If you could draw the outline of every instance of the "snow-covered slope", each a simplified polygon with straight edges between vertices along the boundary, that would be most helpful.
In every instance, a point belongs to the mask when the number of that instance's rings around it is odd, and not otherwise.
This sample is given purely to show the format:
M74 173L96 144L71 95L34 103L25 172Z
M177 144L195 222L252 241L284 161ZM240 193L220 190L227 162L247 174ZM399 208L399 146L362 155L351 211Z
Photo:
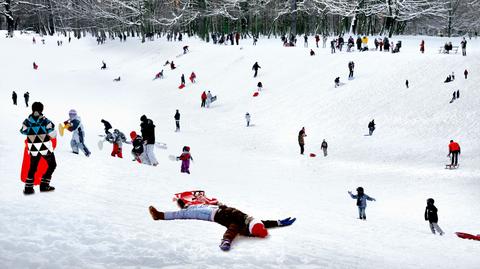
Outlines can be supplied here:
M404 45L400 54L376 52L330 54L328 49L315 49L317 56L309 57L306 47L284 48L277 39L261 39L256 47L244 40L242 46L218 46L190 39L178 44L161 40L144 43L131 39L124 43L115 40L98 47L94 39L64 41L62 48L56 45L56 37L46 38L46 45L32 45L30 35L18 35L13 39L0 39L3 55L0 67L1 114L0 159L0 268L201 268L476 268L480 262L480 242L460 240L453 233L457 231L480 233L480 207L478 195L480 189L479 90L480 41L468 40L468 57L438 54L438 48L448 39L425 37L401 37ZM44 114L57 124L66 120L69 109L75 108L83 120L92 157L70 154L69 134L60 138L56 154L58 166L52 180L55 192L24 197L19 177L24 137L17 131L30 110L24 107L22 95L28 89L32 101L42 101L45 106ZM225 228L217 224L198 221L153 222L147 209L151 204L162 210L177 210L171 199L175 192L202 188L207 194L258 218L271 219L295 216L298 221L291 227L271 230L267 239L237 237L230 252L224 253L217 247ZM143 113L155 121L157 140L168 144L168 150L156 149L159 167L140 165L131 161L127 145L124 150L124 159L111 158L109 145L99 152L96 143L103 132L102 117L127 134L132 130L139 131L139 118ZM433 236L422 216L428 197L435 198L441 226L446 233L443 237ZM347 192L361 186L378 202L370 202L367 209L368 222L357 221L357 208ZM458 140L462 148L459 170L444 170L449 139ZM194 159L190 175L179 174L180 164L169 160L168 155L179 155L184 145L189 145ZM318 153L316 158L298 155L297 133L304 125L306 129L306 153ZM208 89L219 98L209 109L200 109L200 94ZM199 82L179 91L181 73L188 77L193 70ZM180 109L182 132L174 133L174 109ZM378 127L372 137L366 136L368 122L374 118ZM329 156L325 159L319 151L323 138L329 143ZM356 79L349 81L347 63L354 60ZM13 89L19 94L19 107L12 106L10 96ZM258 79L253 78L252 64L257 60L261 67ZM254 126L245 128L244 114L249 111ZM167 60L174 60L178 68L172 71L162 65ZM332 80L338 75L346 85L334 89ZM259 80L265 88L258 97L252 97ZM151 81L155 74L163 68L166 79ZM446 85L443 81L453 70L457 80ZM422 38L426 40L426 54L420 54L418 46ZM450 104L452 92L458 88L462 97ZM190 54L178 57L184 45L190 45ZM100 71L102 59L108 64L108 70ZM41 67L36 72L31 68L33 60ZM462 75L465 68L471 73L466 81ZM117 83L111 81L119 75L123 79ZM405 88L405 79L410 81L410 89Z

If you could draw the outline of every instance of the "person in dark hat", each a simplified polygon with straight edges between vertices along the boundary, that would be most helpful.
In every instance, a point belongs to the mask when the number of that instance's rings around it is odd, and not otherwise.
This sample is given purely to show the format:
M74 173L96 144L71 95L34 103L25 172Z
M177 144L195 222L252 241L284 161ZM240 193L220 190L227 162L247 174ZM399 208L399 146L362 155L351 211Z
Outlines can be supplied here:
M351 197L353 199L357 199L356 205L358 206L359 215L359 219L367 220L366 219L366 217L365 210L367 206L367 200L370 201L376 201L376 199L371 197L364 193L364 191L363 187L359 187L355 190L357 190L357 194L355 195L350 191L348 191L348 193Z

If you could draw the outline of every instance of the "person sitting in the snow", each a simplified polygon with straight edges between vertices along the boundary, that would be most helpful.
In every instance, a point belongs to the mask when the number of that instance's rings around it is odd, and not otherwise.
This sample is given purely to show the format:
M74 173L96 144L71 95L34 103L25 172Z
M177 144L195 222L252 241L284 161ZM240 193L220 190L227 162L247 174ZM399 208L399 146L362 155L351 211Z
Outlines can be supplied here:
M157 79L163 79L164 78L163 73L163 68L161 71L156 74L154 80Z
M312 48L310 51L310 56L314 56L315 54L315 53Z
M119 75L119 77L114 79L115 82L120 82L121 81L121 77Z
M107 67L106 63L103 61L102 62L101 70L105 70Z
M122 153L122 145L125 141L126 143L126 138L124 134L117 129L114 129L114 130L113 134L107 135L106 140L114 145L113 146L113 147L111 155L113 157L118 156L116 157L123 158Z
M444 83L448 83L452 81L451 75L448 75L445 81L444 82Z
M367 220L366 219L366 217L365 210L367 206L367 200L371 201L375 201L377 200L365 194L364 191L363 187L358 187L357 190L357 194L355 195L350 191L348 191L348 193L351 197L353 199L357 199L356 205L358 206L359 215L359 219Z
M187 54L185 53L189 52L188 47L189 46L183 46L183 54Z
M167 60L164 65L165 66L170 65L170 61Z
M288 226L294 223L297 218L288 218L281 220L257 220L250 216L235 208L218 203L217 205L192 205L186 206L184 202L180 199L176 202L181 209L177 211L163 212L157 211L156 207L150 206L149 211L154 221L155 220L191 219L215 222L227 228L219 246L221 250L226 251L230 250L232 242L238 234L246 236L265 238L268 234L267 228Z
M171 70L174 70L176 67L173 61L170 63Z
M334 81L335 84L335 88L340 86L340 77L336 77Z
M189 168L190 162L191 159L193 162L193 159L190 153L190 147L186 146L184 146L182 150L182 154L176 158L177 161L180 160L182 161L181 169L181 173L185 173L190 174Z
M263 86L262 82L258 82L257 85L258 91L261 91L263 87Z

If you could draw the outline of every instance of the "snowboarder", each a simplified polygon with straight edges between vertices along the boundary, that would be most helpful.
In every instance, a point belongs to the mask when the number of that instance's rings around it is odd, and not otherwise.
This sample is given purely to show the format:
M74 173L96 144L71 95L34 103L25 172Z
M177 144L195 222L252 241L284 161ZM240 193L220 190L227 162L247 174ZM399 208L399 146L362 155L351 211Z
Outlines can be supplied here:
M406 88L409 88L409 83L408 78L405 82Z
M102 62L101 70L105 70L107 67L106 63L103 61Z
M437 231L442 236L444 233L437 223L438 223L438 216L437 212L438 212L437 208L434 205L434 199L432 198L428 198L427 200L427 204L424 215L426 221L429 221L429 227L434 235Z
M206 95L206 100L205 104L207 108L209 108L211 103L212 103L212 95L209 90L208 93Z
M191 159L193 162L193 159L190 153L190 147L186 146L184 146L182 150L182 154L176 158L177 161L180 160L182 161L181 169L181 173L185 173L190 174L189 168L190 162Z
M255 62L255 63L252 68L252 70L253 70L255 71L254 76L255 77L257 77L258 69L261 68L258 63L259 62Z
M465 79L467 79L468 73L467 69L465 69L464 73Z
M65 128L72 132L73 132L71 142L70 142L73 154L78 154L80 148L84 152L85 156L89 157L91 153L88 149L84 142L85 138L85 134L83 124L81 123L81 119L78 115L76 109L71 109L69 112L69 119L64 122Z
M34 102L32 105L32 114L26 119L24 121L20 130L21 133L27 136L28 152L30 156L30 165L23 193L26 195L33 194L34 178L40 159L42 158L48 163L48 169L42 177L40 185L40 192L47 192L55 190L54 186L50 186L51 177L56 167L56 162L51 139L56 137L55 127L53 123L43 115L43 104L39 102Z
M358 206L359 218L360 219L366 220L366 217L365 210L367 206L367 200L370 201L375 201L377 200L365 194L364 191L363 187L359 187L356 189L357 193L355 196L351 191L348 191L348 193L351 197L353 199L357 199L356 205Z
M369 132L369 134L371 137L375 129L375 127L376 123L375 125L373 118L371 122L369 122L368 126Z
M248 112L245 114L246 124L247 122L247 127L249 127L250 123L250 121L251 117L249 113Z
M183 73L181 76L181 85L185 85L186 84L185 79L185 77Z
M180 130L180 114L178 109L177 109L175 114L174 116L176 127L176 131L174 132L179 132Z
M28 101L29 103L29 92L28 91L24 93L24 98L26 106L27 108L29 106Z
M335 84L335 88L340 86L340 77L336 77L334 81Z
M141 126L141 131L145 147L145 163L150 165L157 166L158 162L156 158L154 153L155 135L155 126L152 120L147 118L145 115L142 115L140 119L141 121L140 128Z
M133 157L134 157L133 161L137 161L140 163L144 163L145 159L143 138L140 136L134 131L133 131L130 133L132 148L131 152Z
M450 157L451 155L451 167L455 167L458 166L458 155L461 154L461 149L458 143L453 141L454 140L450 140L450 142L448 146L449 150L449 154L446 156Z
M306 137L307 136L305 132L305 127L301 127L303 128L299 131L298 137L298 141L300 148L300 154L303 155L304 153L304 144L305 146L304 137Z
M205 91L204 90L201 96L201 107L205 107L205 104L207 99L207 95Z
M348 63L349 73L349 78L353 78L354 67L355 65L353 61L351 61Z
M195 83L196 75L194 72L192 72L189 78L189 80L192 82L190 83Z
M12 92L12 98L14 106L15 105L17 105L17 95L15 91Z
M106 140L114 145L111 153L112 158L116 156L120 158L123 158L122 153L122 144L126 142L126 138L124 134L117 129L114 129L113 134L111 134L107 135Z
M466 48L467 42L464 37L462 41L461 40L462 55L465 56L466 56Z
M221 250L226 251L230 250L232 242L238 234L248 236L264 238L268 235L268 228L288 226L294 223L297 218L288 218L281 220L257 220L250 216L235 208L229 207L223 204L218 203L217 205L192 205L186 206L183 201L179 199L176 204L181 208L179 211L167 212L163 212L157 211L155 207L151 206L149 207L149 211L154 221L161 220L192 219L215 222L227 228L227 229L219 246Z
M107 121L103 119L102 118L101 123L105 124L104 125L105 134L107 135L110 134L110 131L108 130L112 129L112 125Z
M325 140L324 138L323 141L321 145L321 149L323 150L324 156L325 158L328 154L327 153L328 144Z
M314 56L315 54L315 53L312 48L310 51L310 56Z
M188 46L183 46L183 54L187 54L185 53L189 52Z
M420 46L420 50L422 54L424 53L425 49L425 44L424 40L422 40Z
M154 80L157 79L163 79L164 78L163 73L163 69L155 75Z
M38 69L38 65L34 62L33 63L33 69L36 70Z

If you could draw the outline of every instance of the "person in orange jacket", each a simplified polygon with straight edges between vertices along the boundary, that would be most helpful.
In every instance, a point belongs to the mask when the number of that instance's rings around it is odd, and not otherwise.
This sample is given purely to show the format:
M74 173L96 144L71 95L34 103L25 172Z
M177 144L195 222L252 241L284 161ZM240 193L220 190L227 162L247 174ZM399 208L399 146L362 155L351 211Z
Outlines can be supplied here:
M454 140L450 140L449 148L449 152L448 157L452 156L451 157L451 166L458 166L458 155L462 152L458 143L453 141Z

